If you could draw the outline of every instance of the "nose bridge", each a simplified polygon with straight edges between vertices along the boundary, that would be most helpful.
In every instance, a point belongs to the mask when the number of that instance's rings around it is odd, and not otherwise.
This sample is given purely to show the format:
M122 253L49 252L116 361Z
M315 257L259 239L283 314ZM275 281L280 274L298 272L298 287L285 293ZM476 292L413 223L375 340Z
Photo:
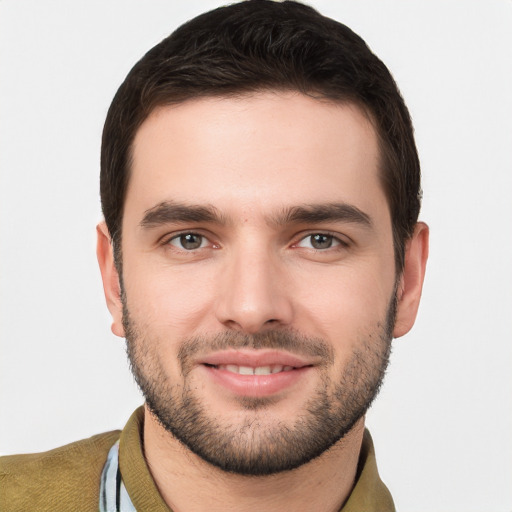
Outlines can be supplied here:
M217 313L218 320L229 328L237 329L249 333L255 333L271 325L287 324L291 321L292 307L283 282L283 272L278 255L266 245L254 243L239 244L230 251L230 255L226 259L224 273L220 278L222 282L221 291L218 296Z

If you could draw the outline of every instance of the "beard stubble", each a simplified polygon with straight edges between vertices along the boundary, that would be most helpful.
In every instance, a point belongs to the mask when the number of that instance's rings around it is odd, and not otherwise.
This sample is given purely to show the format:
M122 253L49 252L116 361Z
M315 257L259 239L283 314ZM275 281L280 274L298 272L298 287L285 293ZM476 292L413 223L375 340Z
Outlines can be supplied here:
M145 330L131 318L124 296L123 301L123 322L127 343L127 352L132 372L151 412L165 429L200 458L224 471L242 475L264 476L295 469L313 460L344 438L367 411L381 387L390 356L392 335L396 312L396 294L392 295L384 321L378 323L373 330L355 343L355 347L337 381L329 376L329 369L334 363L334 353L332 347L322 339L307 337L290 330L272 330L251 335L230 331L210 337L187 338L181 342L178 354L181 382L171 383L154 349L157 344L144 335ZM246 417L236 425L224 423L208 410L208 404L202 402L189 377L195 355L210 351L241 348L286 350L299 355L315 357L323 362L316 368L320 375L320 384L291 424L280 420L268 421L268 410L280 399L273 397L237 397L241 409L247 411Z

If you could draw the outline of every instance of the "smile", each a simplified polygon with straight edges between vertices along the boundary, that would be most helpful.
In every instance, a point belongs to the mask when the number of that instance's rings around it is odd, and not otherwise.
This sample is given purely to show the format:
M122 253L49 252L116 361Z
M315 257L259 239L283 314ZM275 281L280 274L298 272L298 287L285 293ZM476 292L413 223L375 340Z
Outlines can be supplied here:
M230 396L262 397L275 395L290 391L300 385L314 369L314 365L304 364L297 361L295 365L267 361L263 362L236 361L238 365L233 361L219 361L215 363L211 362L201 364L197 367L208 381L212 383L222 393L227 392Z
M257 366L259 367L242 366L231 364L224 364L222 365L211 365L215 368L219 370L224 370L231 373L242 375L268 375L291 371L295 367L287 365Z

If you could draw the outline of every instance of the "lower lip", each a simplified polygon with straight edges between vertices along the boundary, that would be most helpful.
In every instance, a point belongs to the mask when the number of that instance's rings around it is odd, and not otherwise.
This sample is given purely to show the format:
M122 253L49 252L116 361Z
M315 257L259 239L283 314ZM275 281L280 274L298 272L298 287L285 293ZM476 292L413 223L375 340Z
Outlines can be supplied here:
M287 389L298 383L313 368L309 366L267 375L243 375L223 370L211 366L203 365L201 366L214 381L233 393L241 396L254 397L262 397L274 395Z

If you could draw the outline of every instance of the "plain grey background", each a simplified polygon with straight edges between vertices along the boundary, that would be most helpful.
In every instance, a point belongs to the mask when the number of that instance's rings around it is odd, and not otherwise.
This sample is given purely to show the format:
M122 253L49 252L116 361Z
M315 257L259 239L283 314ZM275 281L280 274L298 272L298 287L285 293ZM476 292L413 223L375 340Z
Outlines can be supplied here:
M402 91L414 120L424 179L424 205L421 217L431 226L431 252L422 304L415 329L407 336L394 342L394 354L384 387L366 421L375 440L380 473L392 492L399 510L414 512L512 512L512 1L503 0L392 1L388 0L330 1L315 0L309 3L357 31L390 68ZM123 341L112 336L95 257L95 224L101 219L98 189L100 135L106 111L119 84L139 57L186 19L221 4L216 1L110 0L0 0L0 453L41 451L104 431L122 427L141 399L127 368Z

